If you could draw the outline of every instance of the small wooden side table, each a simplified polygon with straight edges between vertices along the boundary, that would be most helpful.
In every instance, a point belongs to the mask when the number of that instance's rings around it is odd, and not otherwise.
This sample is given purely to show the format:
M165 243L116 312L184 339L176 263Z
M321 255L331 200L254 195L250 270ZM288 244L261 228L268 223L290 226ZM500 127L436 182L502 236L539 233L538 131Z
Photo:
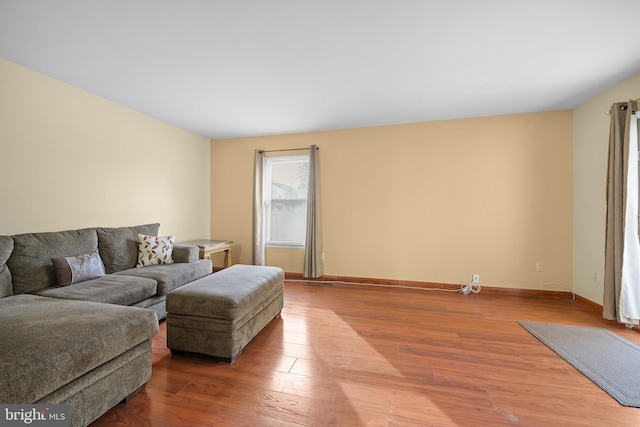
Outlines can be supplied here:
M211 254L224 251L225 252L224 261L224 267L230 267L232 263L231 253L233 241L227 240L221 240L201 239L199 240L195 240L184 242L182 243L198 246L199 248L199 255L200 259L207 259L211 260Z

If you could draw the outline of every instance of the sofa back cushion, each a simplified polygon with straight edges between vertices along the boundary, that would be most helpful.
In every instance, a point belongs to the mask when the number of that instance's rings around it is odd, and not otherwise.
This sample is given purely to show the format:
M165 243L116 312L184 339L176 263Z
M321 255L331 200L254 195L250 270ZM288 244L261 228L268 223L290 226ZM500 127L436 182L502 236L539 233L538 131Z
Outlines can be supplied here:
M129 227L107 228L103 227L97 228L99 254L105 266L106 273L110 274L135 267L138 260L138 234L157 236L161 224L158 223Z
M12 252L14 245L13 239L9 236L0 236L0 298L13 295L12 277L9 268L6 263Z
M57 257L65 257L91 253L97 249L98 240L95 227L86 229L70 230L65 231L21 234L13 236L14 244L14 249L7 262L10 269L13 281L13 291L17 294L25 293L57 285L56 273L51 259Z

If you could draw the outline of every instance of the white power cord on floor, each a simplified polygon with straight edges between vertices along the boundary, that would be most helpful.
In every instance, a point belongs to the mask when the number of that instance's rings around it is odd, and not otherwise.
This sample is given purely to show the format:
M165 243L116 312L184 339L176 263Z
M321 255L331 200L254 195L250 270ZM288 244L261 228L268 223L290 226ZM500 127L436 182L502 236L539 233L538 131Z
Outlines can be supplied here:
M549 286L555 286L570 292L572 296L571 301L575 301L575 294L572 289L560 283L554 282L547 282L542 285L541 289L543 290L547 290L546 288Z
M469 283L461 285L460 289L427 288L423 287L403 286L367 283L343 281L326 281L303 279L286 279L285 281L303 282L308 283L325 284L325 285L330 283L337 284L378 287L391 288L397 289L399 288L416 290L427 291L431 291L454 292L466 295L473 293L476 294L481 291L481 287L479 283Z
M467 295L471 293L477 294L481 291L481 287L479 283L469 283L465 285L461 285L461 289L457 292L463 293L461 294Z

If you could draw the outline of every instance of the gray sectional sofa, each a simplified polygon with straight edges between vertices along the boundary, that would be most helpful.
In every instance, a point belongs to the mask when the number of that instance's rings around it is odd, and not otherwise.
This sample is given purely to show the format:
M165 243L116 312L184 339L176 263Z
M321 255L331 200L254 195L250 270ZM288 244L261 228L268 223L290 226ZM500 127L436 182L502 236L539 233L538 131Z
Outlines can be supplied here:
M151 375L151 338L158 332L158 320L166 317L165 299L170 291L211 273L212 267L210 260L198 260L198 247L187 245L173 245L173 263L138 267L138 234L157 236L159 223L131 227L107 228L89 228L56 232L32 233L0 237L0 403L51 404L66 403L70 405L71 426L86 426L120 401L125 400L147 382ZM103 275L63 286L55 259L97 253L104 269Z

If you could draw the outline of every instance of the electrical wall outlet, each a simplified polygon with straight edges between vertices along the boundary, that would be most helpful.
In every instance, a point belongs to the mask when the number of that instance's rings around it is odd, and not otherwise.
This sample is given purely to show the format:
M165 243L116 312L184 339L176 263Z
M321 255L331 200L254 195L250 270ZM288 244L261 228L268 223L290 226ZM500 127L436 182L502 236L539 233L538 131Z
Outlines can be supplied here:
M544 266L542 261L538 261L536 264L536 271L539 272L543 272L544 270Z
M479 274L473 274L472 277L472 283L479 283L480 279L479 278Z

